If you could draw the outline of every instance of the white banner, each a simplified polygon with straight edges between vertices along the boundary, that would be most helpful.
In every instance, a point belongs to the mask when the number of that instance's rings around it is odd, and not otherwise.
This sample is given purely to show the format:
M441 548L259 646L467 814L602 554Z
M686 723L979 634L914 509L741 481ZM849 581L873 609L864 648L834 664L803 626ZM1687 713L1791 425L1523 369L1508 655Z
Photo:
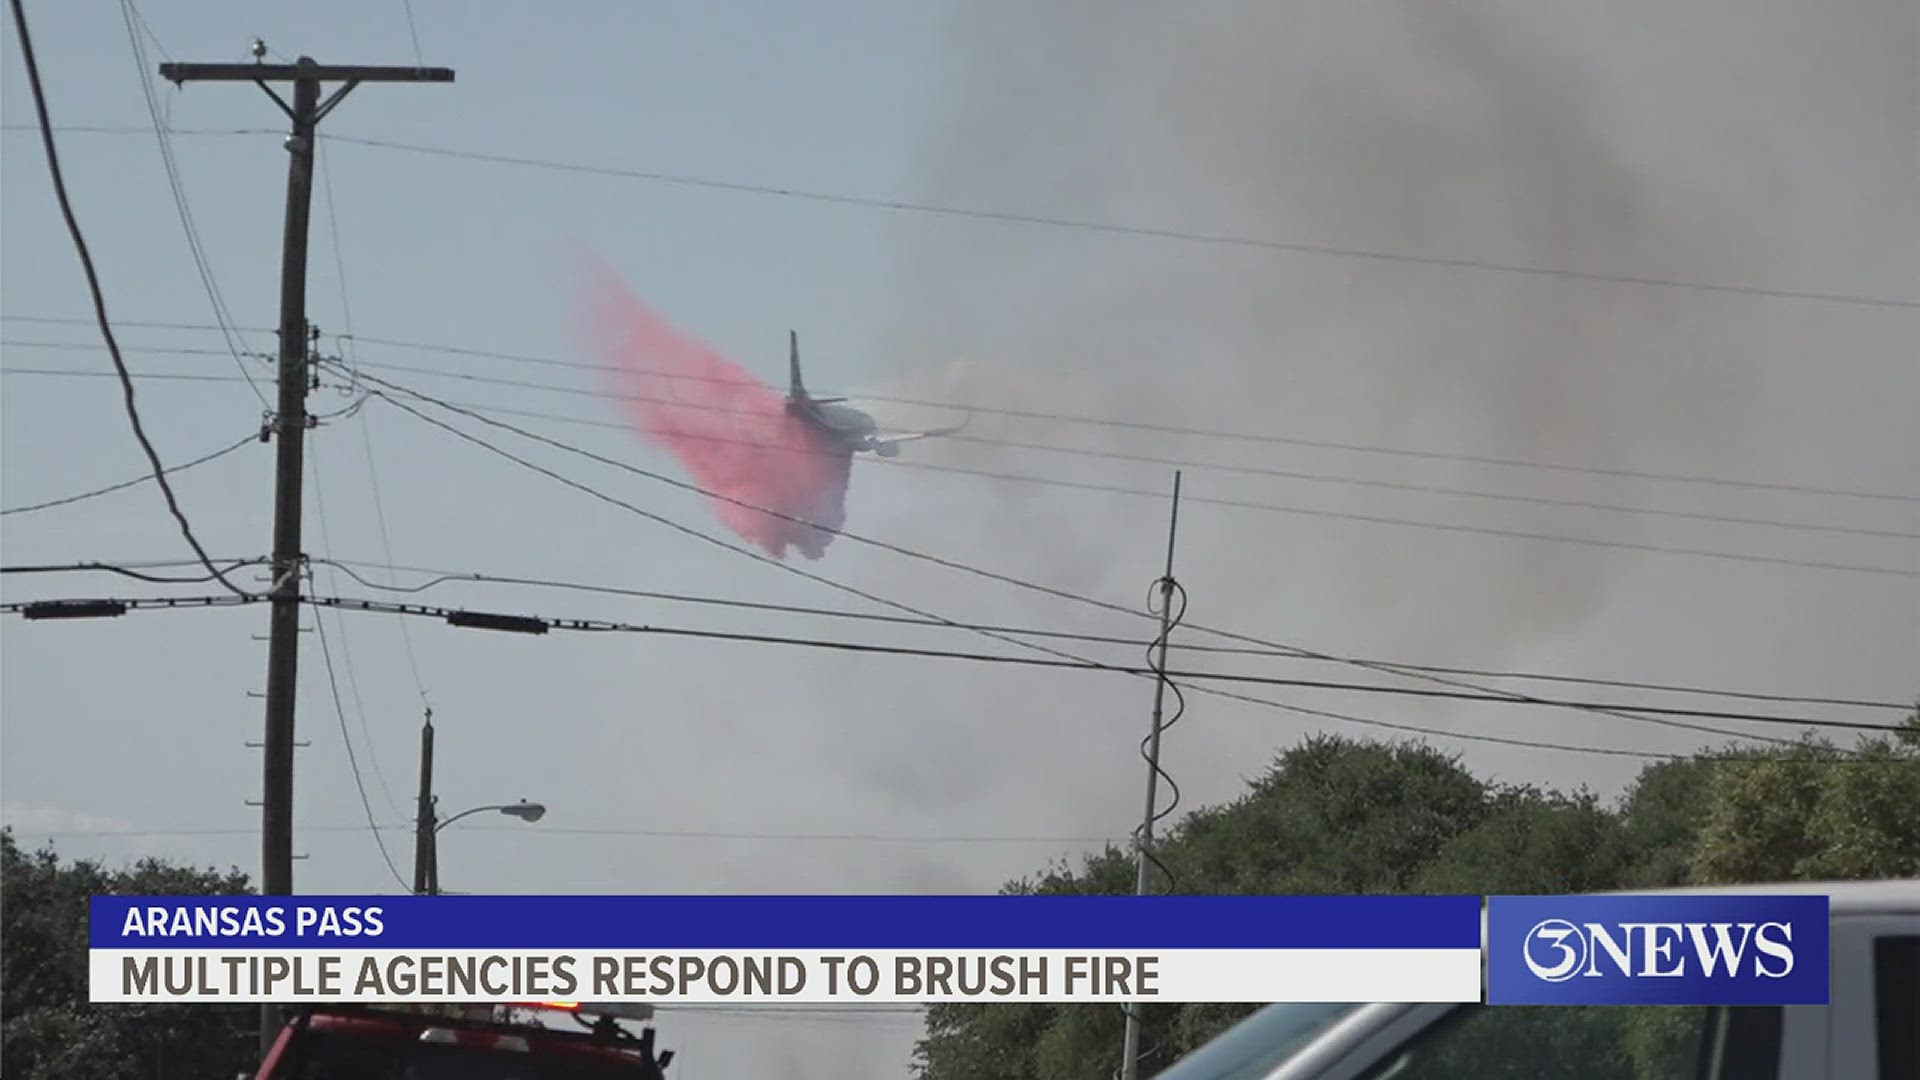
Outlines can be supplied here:
M922 1003L964 1001L1049 1002L1479 1002L1483 965L1479 949L1292 949L1124 951L779 951L467 950L133 950L97 949L89 952L91 1002L295 1002L390 1003L564 1000L582 1002L646 1000L689 1003Z

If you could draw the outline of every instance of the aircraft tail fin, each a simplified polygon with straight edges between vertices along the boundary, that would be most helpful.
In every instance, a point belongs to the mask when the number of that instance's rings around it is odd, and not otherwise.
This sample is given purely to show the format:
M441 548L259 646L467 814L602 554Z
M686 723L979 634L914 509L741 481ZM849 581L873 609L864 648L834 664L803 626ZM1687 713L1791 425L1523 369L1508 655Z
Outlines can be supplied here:
M789 399L798 403L807 399L807 394L802 379L797 341L797 331L790 330L790 384Z

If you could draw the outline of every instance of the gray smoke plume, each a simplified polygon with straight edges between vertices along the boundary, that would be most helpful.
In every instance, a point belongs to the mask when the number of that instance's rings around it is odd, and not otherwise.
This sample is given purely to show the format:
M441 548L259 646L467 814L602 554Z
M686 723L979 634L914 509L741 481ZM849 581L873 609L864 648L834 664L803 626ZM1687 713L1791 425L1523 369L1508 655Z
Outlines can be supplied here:
M1544 269L1910 298L1920 277L1911 0L1852 0L1841 9L1768 0L1411 0L1401 3L1342 0L955 0L935 41L941 71L912 202ZM1920 453L1910 431L1916 322L1909 312L899 212L893 308L876 310L864 388L880 396L1459 454L1894 490L1920 490ZM1669 508L1920 530L1910 510L1887 504L1006 417L978 411L958 439L911 443L894 464L860 458L849 492L848 529L1076 593L1139 607L1164 557L1166 499L928 471L921 464L1164 493L1171 467L967 441L984 439L1610 503L1643 512L1601 512L1190 468L1175 571L1191 594L1189 619L1351 655L1901 699L1920 638L1909 581L1353 521L1338 515L1911 567L1913 544L1716 525L1650 513ZM1029 842L758 846L716 877L735 891L985 891L1138 823L1150 687L1139 680L942 661L763 651L737 676L688 682L705 646L655 643L607 708L639 712L607 738L608 761L657 760L641 818L700 804L750 830L791 819L838 832L1058 838ZM1148 636L1151 624L932 567L842 537L818 571L954 619ZM1164 749L1187 808L1228 799L1303 733L1395 734L1195 695ZM1672 752L1718 740L1600 717L1281 689L1255 691L1289 703L1451 731ZM1439 740L1485 776L1618 790L1640 761ZM911 1028L846 1039L841 1054L807 1058L809 1076L898 1076ZM1015 653L978 637L875 625L834 629L848 638ZM1234 669L1323 678L1368 677L1318 665L1228 657ZM866 401L892 427L951 424L954 413ZM866 607L801 581L760 594L755 599ZM791 634L791 622L728 614L718 627ZM1079 654L1137 664L1140 649L1054 642ZM655 685L676 686L670 709L650 709ZM1261 501L1288 511L1232 508L1205 500Z
M1795 53L1802 15L1773 3L1606 12L1579 4L959 3L949 10L946 88L929 129L922 200L947 205L1451 261L1441 265L1024 224L902 218L900 280L909 298L871 344L877 365L923 373L879 384L894 395L1305 439L1710 476L1773 477L1814 459L1768 424L1783 404L1757 388L1806 359L1777 340L1810 324L1807 306L1729 293L1585 278L1611 275L1800 290L1845 285L1892 296L1915 261L1911 243L1888 259L1808 234L1833 215L1760 102L1740 81ZM1607 602L1619 571L1766 581L1769 571L1603 546L1653 544L1790 555L1834 554L1829 540L1734 533L1670 519L1194 470L1188 495L1276 504L1286 512L1189 503L1181 530L1181 576L1193 594L1191 618L1324 648L1420 661L1499 666L1580 631ZM1136 603L1158 569L1167 504L1150 498L911 474L867 468L852 522L1076 592ZM1492 465L1203 438L978 415L966 435L1343 476L1595 501L1629 508L1764 513L1797 509L1749 492ZM911 460L1164 492L1171 468L1056 455L965 440L916 444ZM1620 744L1638 735L1544 714L1480 711L1473 728ZM995 613L1058 625L1115 624L1067 605L1002 590ZM1318 724L1267 719L1264 736L1214 736L1224 760L1246 761ZM1344 513L1591 539L1598 547L1339 520ZM1728 58L1684 55L1719 16L1755 27ZM1851 36L1869 42L1912 21L1888 2L1868 6ZM1465 714L1435 706L1393 715L1446 726ZM1206 755L1208 733L1187 730L1181 752ZM1579 776L1592 762L1560 759L1555 776ZM1798 64L1833 64L1836 46Z

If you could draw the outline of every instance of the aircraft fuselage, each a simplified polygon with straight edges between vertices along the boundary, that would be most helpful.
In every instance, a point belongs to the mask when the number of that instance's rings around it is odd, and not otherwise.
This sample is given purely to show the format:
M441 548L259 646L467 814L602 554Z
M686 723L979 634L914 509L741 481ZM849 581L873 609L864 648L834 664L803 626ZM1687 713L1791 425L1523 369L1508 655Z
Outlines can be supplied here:
M789 400L787 404L788 412L806 421L832 438L855 451L871 451L883 453L893 448L877 440L878 429L875 420L867 413L844 405L819 403L809 400L797 401Z

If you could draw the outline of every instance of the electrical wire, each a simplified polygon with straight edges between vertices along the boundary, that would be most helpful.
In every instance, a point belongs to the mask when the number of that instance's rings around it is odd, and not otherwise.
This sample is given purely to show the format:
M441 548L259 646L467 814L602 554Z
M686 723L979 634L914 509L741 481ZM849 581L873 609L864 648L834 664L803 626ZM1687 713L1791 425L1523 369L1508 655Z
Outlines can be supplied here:
M954 621L896 600L889 600L856 586L802 569L732 543L666 517L617 498L581 482L564 476L540 464L493 445L476 435L429 416L412 407L388 398L389 403L427 423L463 440L528 469L598 500L613 505L682 533L712 545L784 571L820 583L840 592L887 607L936 621L942 625L960 628ZM1419 732L1445 738L1460 738L1469 742L1493 742L1539 749L1559 749L1573 753L1599 753L1644 759L1648 757L1663 757L1663 755L1649 755L1633 749L1595 748L1573 744L1553 744L1536 740L1518 740L1496 736L1477 736L1473 734L1455 734L1434 728L1420 728L1414 724L1397 724L1337 713L1328 709L1313 709L1309 707L1242 694L1208 686L1195 686L1195 694L1211 694L1217 698L1225 698L1306 716L1346 723L1361 724L1405 732ZM1083 662L1083 657L1033 644L1024 640L981 630L974 630L985 636L1024 648ZM1678 755L1665 755L1665 757L1678 757Z
M11 0L12 10L38 118L50 176L65 223L85 273L99 328L121 380L126 412L136 438L149 460L155 483L159 486L185 540L204 564L225 587L239 597L250 595L229 581L215 566L191 529L191 524L181 509L165 476L166 469L146 435L135 402L134 386L122 358L107 315L103 292L91 257L66 190L38 66L21 0Z
M1363 718L1326 710L1295 705L1209 687L1192 687L1193 691L1335 721L1442 738L1593 755L1622 757L1640 760L1684 760L1688 755L1637 750L1626 748L1603 747L1450 731L1442 729ZM381 605L374 607L362 607L375 601L339 601L350 608L387 611L398 609L415 616L444 618L443 609L430 609L417 605ZM1087 665L1023 657L1009 657L1011 661L1038 664L1058 663L1061 667L1078 667L1084 669ZM328 598L304 597L304 602L315 603L336 602ZM594 630L607 630L606 626L594 626ZM569 624L561 629L579 629Z
M550 620L516 617L522 621L564 631L640 633L742 641L766 644L792 644L864 652L938 656L987 662L1138 673L1123 667L1093 663L1069 663L1028 657L902 649L894 647L669 628L583 619ZM1698 755L1607 747L1600 747L1488 735L1389 722L1301 706L1207 687L1192 687L1194 691L1331 720L1448 739L1655 761L1685 761ZM371 612L399 612L416 617L444 619L450 614L472 616L476 613L455 609L393 604L354 598L302 596L302 603ZM114 601L129 610L216 607L262 602L266 597L244 596L142 598ZM46 601L13 601L0 603L0 613L19 613ZM1864 761L1855 752L1830 745L1819 748L1853 762ZM1898 732L1906 729L1902 725L1847 724L1838 726ZM1715 761L1772 760L1764 753L1743 758L1722 753L1714 756ZM1808 748L1809 743L1770 739L1796 749ZM1798 723L1797 718L1771 717L1781 723Z
M31 512L69 505L129 488L153 480L152 474L143 474L128 480L68 496L32 504L0 509L0 516ZM188 461L162 469L164 474L176 474L229 455L256 441L257 436L250 434L222 448Z
M416 61L416 65L424 67L423 55L420 43L415 16L411 0L402 0L408 28Z
M366 744L369 763L389 810L397 817L405 818L405 814L392 792L380 763L352 656L344 619L336 610L335 615L348 687ZM316 515L324 551L333 550L318 457L318 440L314 440L307 445L306 459L313 485ZM317 579L309 559L308 572L317 589ZM316 612L316 623L323 620L325 612Z
M403 892L412 893L412 887L398 869L388 851L372 806L355 752L349 730L344 704L336 676L323 618L315 617L316 633L319 640L331 695L352 774L367 821L367 827L373 838L385 865Z
M55 124L55 131L68 134L114 135L144 135L149 133L149 129L139 127L108 125ZM170 134L178 136L281 135L285 135L283 131L266 128L169 128ZM11 123L0 125L0 132L21 133L39 130L35 125Z
M1012 418L1229 441L1326 450L1636 480L1692 484L1750 490L1920 504L1920 495L1814 485L1792 484L1594 465L1572 464L1424 449L1413 449L1263 433L1133 421L1090 415L1004 408L877 394L860 394L863 401L970 412ZM360 342L410 350L578 370L612 372L613 365L360 334ZM0 315L0 320L61 325L83 322L67 316ZM170 322L124 322L128 326L173 330L218 329L214 325ZM603 398L609 395L536 383L530 387ZM712 382L715 377L656 371L662 378ZM205 349L151 349L156 352L212 355ZM1195 463L1194 468L1228 469L1216 463ZM1156 464L1182 465L1171 459L1154 459ZM432 375L449 374L431 369L418 369Z
M879 394L860 394L861 399L876 402L1022 419L1233 441L1547 471L1639 480L1687 483L1752 490L1920 503L1920 496L1845 488L1788 484L1590 465L1579 465L1431 450L1419 450L1268 434L1121 420L1087 415L1006 408ZM622 370L610 364L544 357L363 335L360 341L395 348L568 369L611 373ZM502 384L600 398L654 399L536 383L496 382ZM667 380L725 382L715 376L655 371L648 373ZM1191 467L1233 471L1270 472L1259 468L1198 462ZM975 436L953 435L948 439L998 445L1019 445ZM1151 457L1151 463L1185 467L1184 461ZM691 409L734 411L721 406L683 405ZM424 374L459 377L439 370L415 368ZM1485 492L1459 492L1494 498ZM474 381L495 382L480 376Z
M1089 643L1140 647L1140 638L1002 624L986 624L737 599L590 583L370 562L320 555L309 557L309 564L332 567L363 587L400 594L415 595L446 584L465 583L536 587L618 597L649 599L731 609L812 616L895 625L994 632L1021 637L1040 637ZM1402 669L1502 680L1536 681L1788 704L1861 708L1908 713L1916 707L1912 702L1754 692L1700 686L1476 668L1453 667L1371 659L1371 663ZM135 563L123 560L115 563L97 562L0 566L0 574L102 571L118 572L126 568L166 568L198 564L176 560ZM1272 648L1206 645L1170 642L1170 649L1201 655L1225 655L1297 660L1319 660ZM426 581L408 585L377 581L358 572L361 567L428 576ZM235 560L235 566L266 563L264 558Z
M1152 664L1116 664L1080 658L1031 657L784 635L762 634L592 619L516 615L511 618L558 630L647 634L722 641L791 646L906 657L939 658L1035 667L1093 671L1179 680L1209 680L1233 683L1571 709L1593 712L1629 711L1649 713L1648 717L1623 717L1629 719L1650 719L1654 716L1683 716L1811 728L1894 732L1903 730L1903 724L1851 721L1701 709L1596 703L1414 687L1384 686L1240 673L1194 670L1161 671ZM351 598L317 597L302 599L319 606L378 613L394 613L443 619L478 614L468 609ZM1751 737L1734 731L1735 737Z
M352 366L352 376L357 383L358 356L355 342L350 289L348 283L340 234L338 213L326 155L318 152L317 158L326 206L329 231L342 310L344 352ZM361 394L351 408L358 416L369 486L384 554L389 563L394 562L390 528L384 506L370 421L361 409L371 399L371 395ZM404 653L422 709L430 715L431 706L412 639L408 619L396 619L401 635ZM413 14L409 3L408 16L411 25ZM419 49L416 35L415 41L417 62Z
M541 587L617 596L894 624L972 630L990 630L1023 637L1045 637L1102 644L1139 646L1138 638L995 624L957 623L877 613L742 600L549 579L328 559L320 560L339 567L363 587L413 595L443 584L462 582ZM1911 703L1825 696L1788 695L1639 681L1420 664L1377 660L1371 661L1403 669L1483 678L1559 683L1796 704L1867 708L1907 712L1915 706ZM1301 659L1292 652L1270 648L1175 643L1169 647L1190 653ZM407 586L379 583L352 571L365 565L388 571L429 575L430 581Z
M1920 300L1818 291L1778 289L1735 283L1721 283L1510 264L1474 258L1437 256L1145 225L946 205L874 196L829 192L670 173L549 160L330 133L321 139L357 146L462 160L627 179L653 183L954 219L974 220L1218 246L1499 274L1886 309L1920 309ZM102 125L76 125L61 130L97 134L126 134L138 130ZM278 133L256 129L194 129L176 134L208 135Z
M0 369L0 376L30 376L84 378L119 378L116 372L79 371L63 369L7 367ZM152 381L217 382L239 383L244 381L239 376L184 373L131 373L129 377L136 380Z
M877 394L860 394L861 398L879 403L970 412L1011 418L1231 441L1307 448L1639 480L1697 484L1751 490L1920 503L1920 496L1824 486L1799 485L1601 466L1560 463L1442 451L1401 448L1261 433L1133 421L1079 414L1017 409ZM569 369L608 372L620 371L615 365L363 335L362 342L398 348ZM651 372L663 378L693 381L719 381L716 377L681 373ZM1180 462L1156 459L1155 464L1176 465ZM1220 468L1215 465L1198 465L1194 467Z
M955 442L1212 471L1251 474L1309 482L1384 489L1707 522L1898 539L1920 539L1920 533L1657 508L1643 508L1606 503L1282 469L1206 462L957 434L944 437ZM1855 564L1749 554L1663 544L1611 540L1314 508L1235 498L1189 496L1194 502L1225 507L1533 541L1566 543L1612 549L1822 569L1920 576L1920 571ZM751 410L694 404L620 392L602 394L585 389L399 364L357 361L361 367L490 385L609 399L671 404L688 410L751 414ZM1011 473L952 464L917 462L894 458L861 458L883 465L914 470L1164 500L1164 493L1128 486ZM686 438L791 453L831 457L826 451L792 448L730 437L689 434ZM618 425L548 415L544 418L614 428Z
M945 844L1113 844L1115 837L1084 835L993 835L844 833L827 831L780 832L639 828L615 825L577 826L554 826L543 824L533 831L521 826L462 825L458 828L531 837L556 836L663 839L713 841ZM258 829L227 826L172 826L134 829L54 830L42 835L99 838L256 836ZM314 833L362 832L368 827L364 823L352 824L322 824L301 827L299 831ZM410 831L413 825L390 824L377 826L382 831Z
M1808 291L1519 265L1469 258L1434 256L1152 226L983 209L804 189L431 146L386 139L330 134L324 137L345 144L461 160L637 180L646 182L948 218L976 220L1247 249L1533 277L1888 309L1920 309L1920 300Z
M480 414L451 406L434 398L373 376L365 376L370 383L392 389L521 436L662 483L783 520L832 533L858 543L1022 589L1136 617L1140 614L1132 609L840 529L828 529L803 519L612 459ZM1194 628L1214 635L1419 680L1495 693L1508 699L1544 704L1542 699L1512 691L1495 691L1427 673L1397 671L1389 665L1373 664L1195 624ZM1753 738L1785 744L1791 741L1651 716L1643 716L1595 707L1583 711L1736 738ZM380 389L382 398L402 409L501 454L507 454L450 425L430 418L397 400L392 394ZM1062 656L1061 652L1019 639L996 636L1021 647ZM819 575L811 575L776 559L771 564L819 579ZM551 470L522 461L524 465L557 477ZM1086 663L1085 658L1064 653L1070 659ZM590 490L570 480L565 482Z
M243 606L267 601L270 597L254 594L226 594L215 596L171 597L150 597L119 599L105 598L92 598L49 601L0 601L0 613L22 613L43 604L105 602L121 605L127 610L175 610L204 609Z
M928 618L949 627L962 628L961 624L926 611L867 591L754 552L602 492L496 446L465 431L389 398L385 399L419 419L504 458L590 496L732 552L887 607ZM1288 703L1213 687L1192 687L1193 692L1325 720L1438 737L1559 751L1647 759L1680 759L1684 755L1647 753L1639 751L1447 731L1385 721ZM1053 656L1084 662L1083 657L984 630L975 633ZM1768 741L1766 737L1727 733L1735 737L1757 738Z
M1898 539L1920 539L1915 532L1624 505L1319 473L1204 462L955 434L952 441L1215 471L1251 473L1311 482L1408 491L1569 508L1678 518L1729 524ZM1672 544L1622 540L1437 521L1215 496L1188 496L1192 502L1230 508L1434 531L1755 564L1920 578L1920 569L1728 551ZM1165 494L1136 487L892 458L876 458L881 465L912 470L1161 500ZM577 388L397 364L356 360L348 375L359 379L362 367L471 382L593 397L604 396ZM616 429L611 423L523 410L488 409L492 412ZM790 453L825 454L722 436L688 435L692 438ZM26 347L90 348L82 343L0 342ZM647 402L664 399L617 393L611 397ZM687 408L739 412L743 410L687 404ZM155 349L164 352L191 350Z
M219 330L236 365L263 409L272 409L243 357L245 343L232 328L233 320L218 286L192 213L167 129L148 73L152 70L139 36L143 27L151 37L152 32L132 0L122 0L122 12L135 62L136 74L151 121L177 212L187 239L196 270L210 302Z
M149 583L176 584L196 584L216 580L213 574L188 577L150 574L143 572L144 568L100 562L86 562L73 564L9 566L0 568L0 574L24 574L75 571L94 571L108 573ZM230 572L247 566L264 564L269 561L261 558L232 559L224 572ZM196 565L189 563L180 565Z

